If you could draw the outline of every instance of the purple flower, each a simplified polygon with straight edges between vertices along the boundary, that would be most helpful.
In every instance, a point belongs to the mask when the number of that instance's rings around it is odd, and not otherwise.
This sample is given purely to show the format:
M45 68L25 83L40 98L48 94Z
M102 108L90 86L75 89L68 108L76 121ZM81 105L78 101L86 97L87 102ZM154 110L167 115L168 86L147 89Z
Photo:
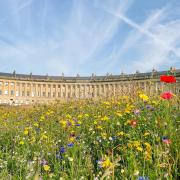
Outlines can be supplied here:
M73 147L74 144L73 143L69 143L68 146L69 147Z
M140 176L139 175L138 180L149 180L149 178L148 177Z
M60 153L64 153L65 151L65 147L61 146L60 151Z
M116 140L118 138L115 136L111 138L113 139L111 140Z
M146 105L147 110L148 109L151 109L153 107L150 105Z
M70 126L71 126L71 122L67 122L67 125Z
M43 165L47 165L49 163L45 160L41 160L40 164Z
M76 126L80 126L80 124L76 124Z

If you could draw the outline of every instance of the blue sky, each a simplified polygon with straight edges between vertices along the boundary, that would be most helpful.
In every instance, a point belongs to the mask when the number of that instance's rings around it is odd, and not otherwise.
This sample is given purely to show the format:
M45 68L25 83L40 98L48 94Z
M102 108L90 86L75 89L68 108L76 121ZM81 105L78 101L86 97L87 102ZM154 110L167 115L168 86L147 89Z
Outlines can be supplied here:
M66 76L71 75L75 76L78 72L82 76L94 74L99 75L105 75L106 73L119 74L122 72L129 73L133 73L137 70L144 72L151 71L153 67L159 70L164 70L172 66L180 68L180 0L0 0L0 72L11 72L15 69L19 73L25 73L59 75L63 72Z

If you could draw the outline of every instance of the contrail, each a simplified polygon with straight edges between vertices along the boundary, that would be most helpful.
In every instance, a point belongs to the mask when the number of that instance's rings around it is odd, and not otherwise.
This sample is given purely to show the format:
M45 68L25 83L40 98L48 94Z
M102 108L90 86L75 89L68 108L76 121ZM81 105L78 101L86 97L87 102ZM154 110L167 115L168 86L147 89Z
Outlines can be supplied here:
M144 29L138 24L133 21L124 15L119 13L116 13L106 9L102 9L105 11L112 15L113 15L118 18L125 22L125 23L129 25L140 32L151 38L160 45L164 47L169 51L171 51L179 57L180 57L180 56L175 48L169 47L171 46L166 45L166 43L163 43L165 42L157 38L158 37L146 29Z

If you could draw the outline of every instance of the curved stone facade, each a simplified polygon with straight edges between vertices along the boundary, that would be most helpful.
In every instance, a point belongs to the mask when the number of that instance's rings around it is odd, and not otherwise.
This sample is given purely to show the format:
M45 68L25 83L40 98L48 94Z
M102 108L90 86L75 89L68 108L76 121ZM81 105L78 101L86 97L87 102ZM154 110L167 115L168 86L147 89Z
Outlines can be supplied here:
M167 74L167 71L157 72L154 71L149 73L140 73L125 75L126 74L117 75L97 76L93 75L90 77L80 77L79 75L76 77L53 76L45 76L35 75L29 74L31 75L16 74L15 72L11 74L9 73L0 73L0 104L21 104L42 103L57 100L63 100L75 98L75 99L96 98L102 98L114 96L125 95L132 95L137 90L145 90L149 94L159 93L166 90L170 90L177 94L180 92L180 70L176 70L177 83L173 84L167 85L159 81L159 77L163 74Z

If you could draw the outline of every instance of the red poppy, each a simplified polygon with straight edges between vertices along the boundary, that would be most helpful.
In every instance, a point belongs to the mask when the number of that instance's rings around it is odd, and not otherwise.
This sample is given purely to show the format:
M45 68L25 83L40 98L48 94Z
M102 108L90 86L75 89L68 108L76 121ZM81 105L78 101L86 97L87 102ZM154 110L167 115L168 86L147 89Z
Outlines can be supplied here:
M161 94L161 98L168 100L170 100L173 96L174 95L170 92L165 92Z
M131 124L132 127L136 127L138 122L137 120L131 120L130 124Z
M160 81L168 83L176 83L176 78L175 77L171 75L169 76L165 75L161 75L160 77Z

